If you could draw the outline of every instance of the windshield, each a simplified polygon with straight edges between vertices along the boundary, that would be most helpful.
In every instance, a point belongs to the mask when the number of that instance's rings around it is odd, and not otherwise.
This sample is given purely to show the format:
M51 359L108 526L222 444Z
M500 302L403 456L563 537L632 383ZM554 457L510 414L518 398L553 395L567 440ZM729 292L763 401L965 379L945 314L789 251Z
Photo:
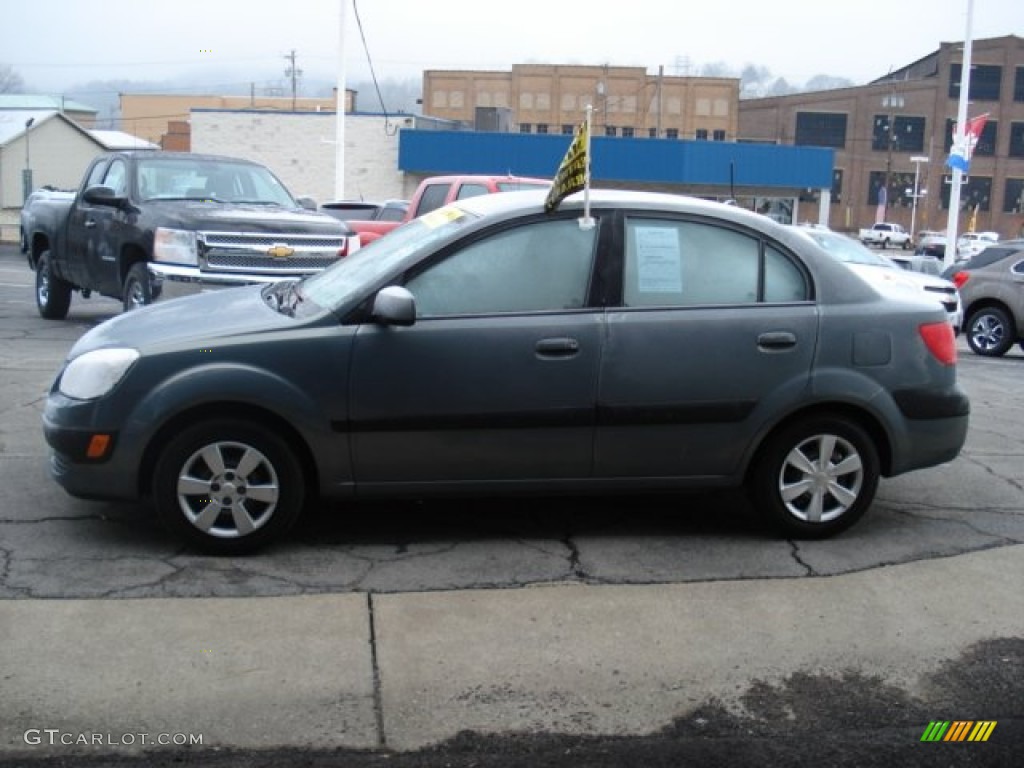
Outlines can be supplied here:
M449 205L429 213L398 228L320 273L302 282L301 291L303 297L311 300L321 307L337 309L359 296L364 289L383 279L395 270L409 257L444 241L452 234L479 218L454 205Z
M839 234L810 230L805 230L806 234L810 237L823 249L838 260L847 263L859 264L891 268L899 268L883 256L873 252L856 240Z
M145 201L160 200L200 200L204 201L274 205L291 208L297 207L293 198L280 181L267 169L259 165L209 158L161 158L141 159L137 167L136 183L140 199Z

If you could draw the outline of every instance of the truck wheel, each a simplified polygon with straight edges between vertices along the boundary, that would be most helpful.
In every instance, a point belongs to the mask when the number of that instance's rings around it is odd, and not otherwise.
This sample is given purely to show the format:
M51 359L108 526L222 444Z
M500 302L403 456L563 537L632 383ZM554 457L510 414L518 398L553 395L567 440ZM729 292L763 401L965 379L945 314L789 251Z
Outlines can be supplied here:
M152 303L154 296L148 271L144 262L137 262L131 266L125 279L123 294L123 309L127 312Z
M70 306L72 289L71 284L58 277L53 273L50 252L45 250L39 258L36 270L36 278L35 282L37 307L41 316L47 319L62 319L66 317Z
M912 246L912 242L908 239L903 241L902 245L902 249L905 250L909 250Z
M254 422L231 419L218 419L199 423L187 428L171 439L157 461L154 475L153 494L157 513L165 525L205 552L216 555L236 555L249 552L284 534L298 518L304 501L305 487L301 466L289 444L272 431Z
M890 240L886 237L881 243L880 247L884 250L884 249L888 249Z
M861 518L874 499L880 474L878 452L871 438L857 423L840 416L823 415L800 420L784 428L767 442L754 463L748 482L748 489L753 506L767 516L789 538L820 539L842 531Z

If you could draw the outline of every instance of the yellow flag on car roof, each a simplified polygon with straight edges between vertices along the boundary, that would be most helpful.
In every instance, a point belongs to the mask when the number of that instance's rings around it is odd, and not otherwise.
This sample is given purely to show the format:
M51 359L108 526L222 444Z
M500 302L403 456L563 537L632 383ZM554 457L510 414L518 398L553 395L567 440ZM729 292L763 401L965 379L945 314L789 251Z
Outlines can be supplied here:
M588 121L584 121L580 126L563 159L560 164L545 202L545 211L549 213L556 209L561 200L571 194L585 189L589 180L589 159L588 155L589 141Z

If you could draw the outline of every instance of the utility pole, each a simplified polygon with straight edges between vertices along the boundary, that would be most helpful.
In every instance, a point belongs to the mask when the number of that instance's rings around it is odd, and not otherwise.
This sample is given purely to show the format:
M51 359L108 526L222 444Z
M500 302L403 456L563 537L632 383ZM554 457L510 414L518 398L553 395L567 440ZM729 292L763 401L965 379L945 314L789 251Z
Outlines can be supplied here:
M965 135L970 84L970 73L972 53L972 32L973 0L968 0L966 29L961 69L961 75L957 119L954 131L953 145L963 147L966 143ZM945 268L951 266L956 259L956 242L958 233L961 193L961 185L963 174L959 167L951 167L952 174L947 223L946 245L943 260ZM965 156L969 158L969 153Z
M289 53L283 57L290 62L290 66L285 71L285 75L291 78L292 111L296 111L297 81L302 75L302 70L296 68L296 53L294 49Z
M344 200L345 174L345 117L347 97L346 68L345 56L346 52L345 42L346 32L346 6L349 0L338 0L339 11L338 22L338 47L337 70L335 143L335 173L334 196L336 200Z

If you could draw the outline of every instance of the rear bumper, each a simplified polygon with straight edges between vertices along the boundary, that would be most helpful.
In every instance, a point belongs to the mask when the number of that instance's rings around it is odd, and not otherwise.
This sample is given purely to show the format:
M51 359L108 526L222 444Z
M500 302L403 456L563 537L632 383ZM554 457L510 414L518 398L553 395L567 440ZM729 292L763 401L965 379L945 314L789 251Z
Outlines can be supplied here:
M904 418L905 431L895 450L890 475L896 475L916 469L934 466L953 460L958 456L966 440L969 423L970 405L968 397L957 385L950 390L938 393L915 390L905 390L894 393L894 398Z

